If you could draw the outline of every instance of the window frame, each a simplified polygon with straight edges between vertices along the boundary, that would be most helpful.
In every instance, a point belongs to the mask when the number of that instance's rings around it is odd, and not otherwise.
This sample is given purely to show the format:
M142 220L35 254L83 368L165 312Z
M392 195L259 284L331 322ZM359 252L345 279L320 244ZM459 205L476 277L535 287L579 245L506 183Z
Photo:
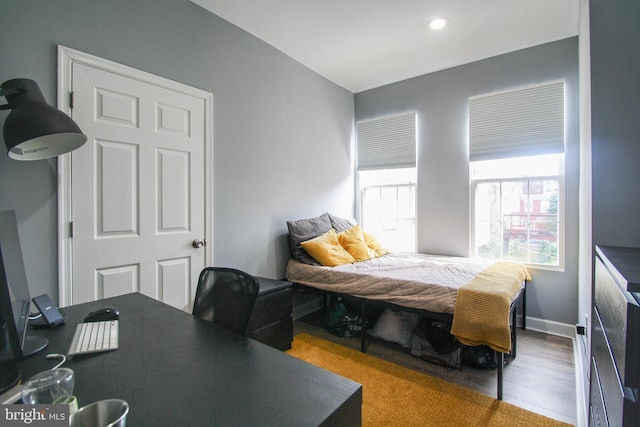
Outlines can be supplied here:
M362 185L360 180L358 177L358 214L359 222L365 231L372 231L367 229L367 225L364 219L364 211L363 207L365 198L364 194L367 189L376 188L380 189L385 188L390 188L394 187L396 188L405 187L409 188L413 195L413 210L414 214L413 219L407 217L406 220L413 221L414 230L413 237L413 249L408 251L416 254L418 245L418 199L417 195L418 187L418 183L413 181L393 184L374 184L366 186ZM396 222L400 218L396 215ZM356 174L359 176L360 171ZM369 170L365 172L373 172ZM383 236L375 236L380 238Z
M550 265L527 262L522 261L523 264L532 269L565 272L565 251L566 247L565 224L565 207L566 203L565 194L565 176L563 167L561 173L557 175L530 175L518 177L498 178L490 178L472 179L470 183L470 245L469 252L473 257L483 259L491 259L478 256L477 249L475 241L476 237L476 192L478 184L487 183L495 183L516 182L544 180L558 180L558 233L557 237L558 241L558 265ZM501 258L495 260L498 261L504 260Z

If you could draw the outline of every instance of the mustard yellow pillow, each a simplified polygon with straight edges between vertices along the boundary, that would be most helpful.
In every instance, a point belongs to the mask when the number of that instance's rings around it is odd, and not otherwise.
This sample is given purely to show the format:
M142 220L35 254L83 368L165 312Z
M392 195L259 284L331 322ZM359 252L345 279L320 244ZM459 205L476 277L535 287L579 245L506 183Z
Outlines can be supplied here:
M332 267L344 264L356 262L355 260L340 244L336 233L334 229L332 229L327 232L319 236L309 240L301 242L301 245L307 253L317 261L324 266L330 266Z
M338 240L341 246L357 261L364 261L376 257L377 255L375 251L369 248L365 242L363 234L359 225L352 227L337 234Z
M391 252L387 248L383 248L381 244L375 236L363 230L362 232L366 245L375 252L377 256L381 256Z

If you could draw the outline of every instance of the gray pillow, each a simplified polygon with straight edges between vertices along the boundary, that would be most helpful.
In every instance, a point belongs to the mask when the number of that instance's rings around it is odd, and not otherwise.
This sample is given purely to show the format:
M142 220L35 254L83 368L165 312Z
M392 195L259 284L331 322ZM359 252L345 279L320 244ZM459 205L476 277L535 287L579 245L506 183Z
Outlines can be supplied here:
M293 258L301 262L312 265L322 265L309 256L300 243L304 241L312 239L329 231L332 227L328 214L326 213L320 216L312 218L293 221L287 221L289 233L289 242L291 254Z
M335 216L330 213L327 213L331 223L332 228L334 228L337 234L353 227L357 224L351 220Z

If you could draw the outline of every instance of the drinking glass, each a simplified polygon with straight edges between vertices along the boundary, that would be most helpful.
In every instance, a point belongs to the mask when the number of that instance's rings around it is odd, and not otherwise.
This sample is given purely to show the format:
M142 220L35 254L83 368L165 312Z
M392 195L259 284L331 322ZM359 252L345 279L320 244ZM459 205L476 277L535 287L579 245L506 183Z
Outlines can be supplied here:
M58 368L51 370L41 372L28 379L23 385L23 389L21 394L23 403L28 404L50 404L66 402L73 396L74 382L74 373L71 369L65 368Z

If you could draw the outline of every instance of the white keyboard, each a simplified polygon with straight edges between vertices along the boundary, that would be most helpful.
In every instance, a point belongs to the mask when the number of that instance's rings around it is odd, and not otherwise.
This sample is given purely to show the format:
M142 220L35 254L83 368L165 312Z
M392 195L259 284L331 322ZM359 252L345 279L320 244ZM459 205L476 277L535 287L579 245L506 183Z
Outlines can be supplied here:
M91 322L78 324L68 352L68 356L115 350L118 348L118 320Z

